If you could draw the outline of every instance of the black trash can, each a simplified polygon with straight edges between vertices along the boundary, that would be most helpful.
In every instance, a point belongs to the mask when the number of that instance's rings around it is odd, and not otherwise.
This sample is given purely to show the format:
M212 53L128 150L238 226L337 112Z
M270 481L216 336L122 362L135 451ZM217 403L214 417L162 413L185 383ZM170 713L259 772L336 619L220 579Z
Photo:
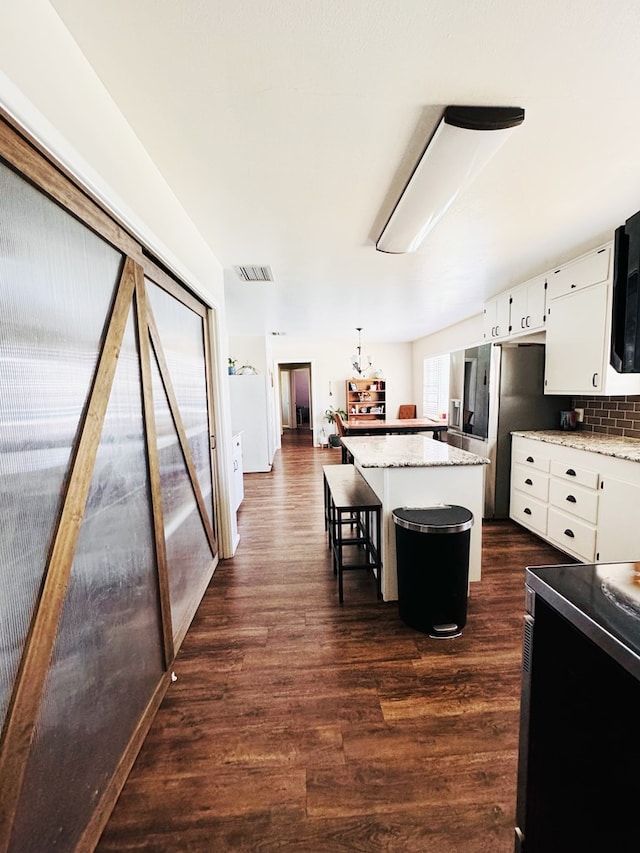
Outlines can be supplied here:
M455 504L424 508L396 508L392 513L396 534L399 615L407 625L432 637L447 638L459 636L466 623L470 541L473 513L464 507Z

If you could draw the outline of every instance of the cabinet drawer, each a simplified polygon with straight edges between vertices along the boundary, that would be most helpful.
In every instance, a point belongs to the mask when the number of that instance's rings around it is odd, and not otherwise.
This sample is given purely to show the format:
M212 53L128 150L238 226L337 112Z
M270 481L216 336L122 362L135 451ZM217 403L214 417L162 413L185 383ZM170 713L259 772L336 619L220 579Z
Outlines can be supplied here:
M571 482L590 489L598 489L600 481L600 476L598 472L570 465L552 459L551 464L551 472L553 476L565 479Z
M549 492L549 502L553 505L592 524L597 523L599 493L595 490L582 487L562 479L551 478Z
M513 488L542 501L546 502L548 498L549 484L549 476L541 471L523 465L517 464L513 467L512 476L512 484Z
M530 451L514 450L514 460L517 464L539 470L539 471L548 472L550 468L550 459L537 451Z
M511 518L535 530L542 535L546 535L547 527L547 506L531 497L518 491L513 491L511 496L510 513Z
M596 528L576 518L555 508L551 507L548 512L548 520L547 533L550 540L557 544L563 549L575 554L578 558L587 562L592 562L595 557Z
M601 250L590 254L576 261L554 270L548 277L548 286L547 299L553 299L562 296L574 290L589 286L607 280L609 275L611 259L611 247L608 246Z

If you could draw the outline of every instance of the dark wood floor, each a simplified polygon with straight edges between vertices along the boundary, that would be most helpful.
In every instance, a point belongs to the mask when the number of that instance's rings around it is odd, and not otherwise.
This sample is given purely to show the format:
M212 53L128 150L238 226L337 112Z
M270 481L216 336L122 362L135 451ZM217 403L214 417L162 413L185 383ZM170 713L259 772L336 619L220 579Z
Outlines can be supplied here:
M377 603L373 581L361 572L347 575L342 608L326 549L322 513L321 465L339 462L339 450L311 448L308 431L286 435L272 473L245 476L246 497L239 514L241 541L236 557L219 565L176 662L177 681L171 686L97 848L100 853L131 851L283 853L379 853L510 853L513 846L522 627L524 566L569 561L510 521L484 524L483 580L471 587L467 626L459 639L433 640L403 625L394 603Z

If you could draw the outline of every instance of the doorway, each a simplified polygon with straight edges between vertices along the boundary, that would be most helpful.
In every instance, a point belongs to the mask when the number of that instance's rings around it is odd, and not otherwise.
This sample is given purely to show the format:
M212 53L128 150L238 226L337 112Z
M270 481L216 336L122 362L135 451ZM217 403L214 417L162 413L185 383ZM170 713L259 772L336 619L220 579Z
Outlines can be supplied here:
M281 363L279 369L280 406L282 430L290 430L307 431L312 438L313 433L312 428L313 421L311 393L311 364L307 362Z

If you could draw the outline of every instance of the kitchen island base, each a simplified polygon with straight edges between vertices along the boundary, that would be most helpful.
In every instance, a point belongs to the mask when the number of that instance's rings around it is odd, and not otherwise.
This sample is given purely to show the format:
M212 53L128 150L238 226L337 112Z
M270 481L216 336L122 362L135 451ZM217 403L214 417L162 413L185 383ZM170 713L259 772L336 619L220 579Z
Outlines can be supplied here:
M476 521L471 530L469 557L469 582L479 581L481 576L482 525L484 486L484 467L490 460L421 436L400 436L346 437L341 440L353 458L356 466L382 503L382 594L385 601L398 600L395 533L393 510L399 507L423 508L445 504L460 505L469 509Z

